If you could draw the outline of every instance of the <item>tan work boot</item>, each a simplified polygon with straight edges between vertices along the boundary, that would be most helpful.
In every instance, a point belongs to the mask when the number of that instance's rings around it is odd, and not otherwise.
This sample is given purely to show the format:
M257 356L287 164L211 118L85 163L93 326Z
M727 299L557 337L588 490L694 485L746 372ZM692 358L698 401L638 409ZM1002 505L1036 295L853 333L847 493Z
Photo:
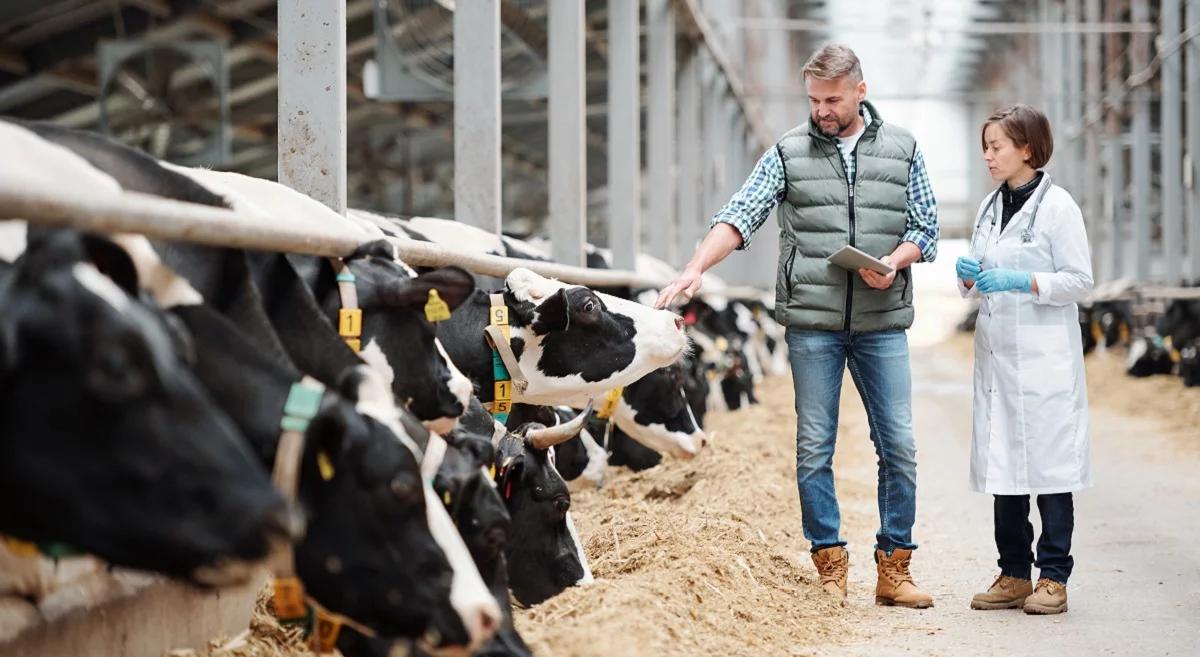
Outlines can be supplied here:
M844 603L847 596L848 552L842 545L822 549L812 553L812 559L820 577L822 588L828 593Z
M933 598L917 587L913 581L909 568L913 550L903 549L895 549L890 557L882 550L876 548L875 555L878 573L876 592L876 604L884 606L899 606L920 609L933 607Z
M1025 600L1024 609L1026 614L1044 615L1064 613L1068 611L1066 586L1059 582L1046 578L1040 578L1037 584L1036 590Z
M993 610L1022 608L1027 597L1033 593L1032 581L1025 579L1021 579L1000 574L986 592L976 594L971 601L970 608L977 610Z

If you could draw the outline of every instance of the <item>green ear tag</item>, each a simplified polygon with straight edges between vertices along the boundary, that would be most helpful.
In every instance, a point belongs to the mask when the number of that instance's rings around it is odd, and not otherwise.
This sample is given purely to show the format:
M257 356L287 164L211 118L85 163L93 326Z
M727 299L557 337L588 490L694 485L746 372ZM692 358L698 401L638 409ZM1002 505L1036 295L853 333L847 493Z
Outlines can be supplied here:
M307 386L302 382L292 384L283 412L281 420L281 429L301 432L306 431L309 421L318 413L324 392L323 388Z

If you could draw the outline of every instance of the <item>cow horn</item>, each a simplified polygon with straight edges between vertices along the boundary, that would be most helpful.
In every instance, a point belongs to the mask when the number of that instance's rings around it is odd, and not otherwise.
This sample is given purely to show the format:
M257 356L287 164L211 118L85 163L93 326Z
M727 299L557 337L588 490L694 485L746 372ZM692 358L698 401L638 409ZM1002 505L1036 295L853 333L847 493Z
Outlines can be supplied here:
M550 427L529 430L526 437L532 446L538 449L545 449L571 439L581 431L593 410L593 401L590 399L585 409L572 420Z

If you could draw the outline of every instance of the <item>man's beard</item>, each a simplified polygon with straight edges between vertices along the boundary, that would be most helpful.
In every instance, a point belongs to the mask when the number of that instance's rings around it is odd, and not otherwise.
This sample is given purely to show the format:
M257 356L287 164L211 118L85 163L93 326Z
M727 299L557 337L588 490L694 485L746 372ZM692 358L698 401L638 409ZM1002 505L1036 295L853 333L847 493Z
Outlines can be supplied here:
M844 131L848 129L853 122L853 118L843 124L840 117L834 117L838 127L834 131L830 132L822 127L822 123L816 115L811 115L811 119L812 123L822 135L831 138L836 138Z

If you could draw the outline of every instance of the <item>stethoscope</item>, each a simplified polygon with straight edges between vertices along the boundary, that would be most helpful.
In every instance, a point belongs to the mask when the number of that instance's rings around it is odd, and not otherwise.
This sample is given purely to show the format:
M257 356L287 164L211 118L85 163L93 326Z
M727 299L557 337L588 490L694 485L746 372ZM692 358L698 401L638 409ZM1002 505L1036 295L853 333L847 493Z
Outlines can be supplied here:
M990 221L990 230L988 236L988 242L995 231L998 218L1001 214L996 207L998 198L1003 187L1003 185L995 190L989 198L978 218L972 236L970 246L970 254L979 256L977 259L982 260L982 255L976 249L980 229L985 221ZM1044 197L1052 183L1048 174L1043 174L1043 179L1037 194L1033 200L1033 205L1030 211L1030 219L1021 234L1021 243L1028 244L1033 242L1038 209Z

